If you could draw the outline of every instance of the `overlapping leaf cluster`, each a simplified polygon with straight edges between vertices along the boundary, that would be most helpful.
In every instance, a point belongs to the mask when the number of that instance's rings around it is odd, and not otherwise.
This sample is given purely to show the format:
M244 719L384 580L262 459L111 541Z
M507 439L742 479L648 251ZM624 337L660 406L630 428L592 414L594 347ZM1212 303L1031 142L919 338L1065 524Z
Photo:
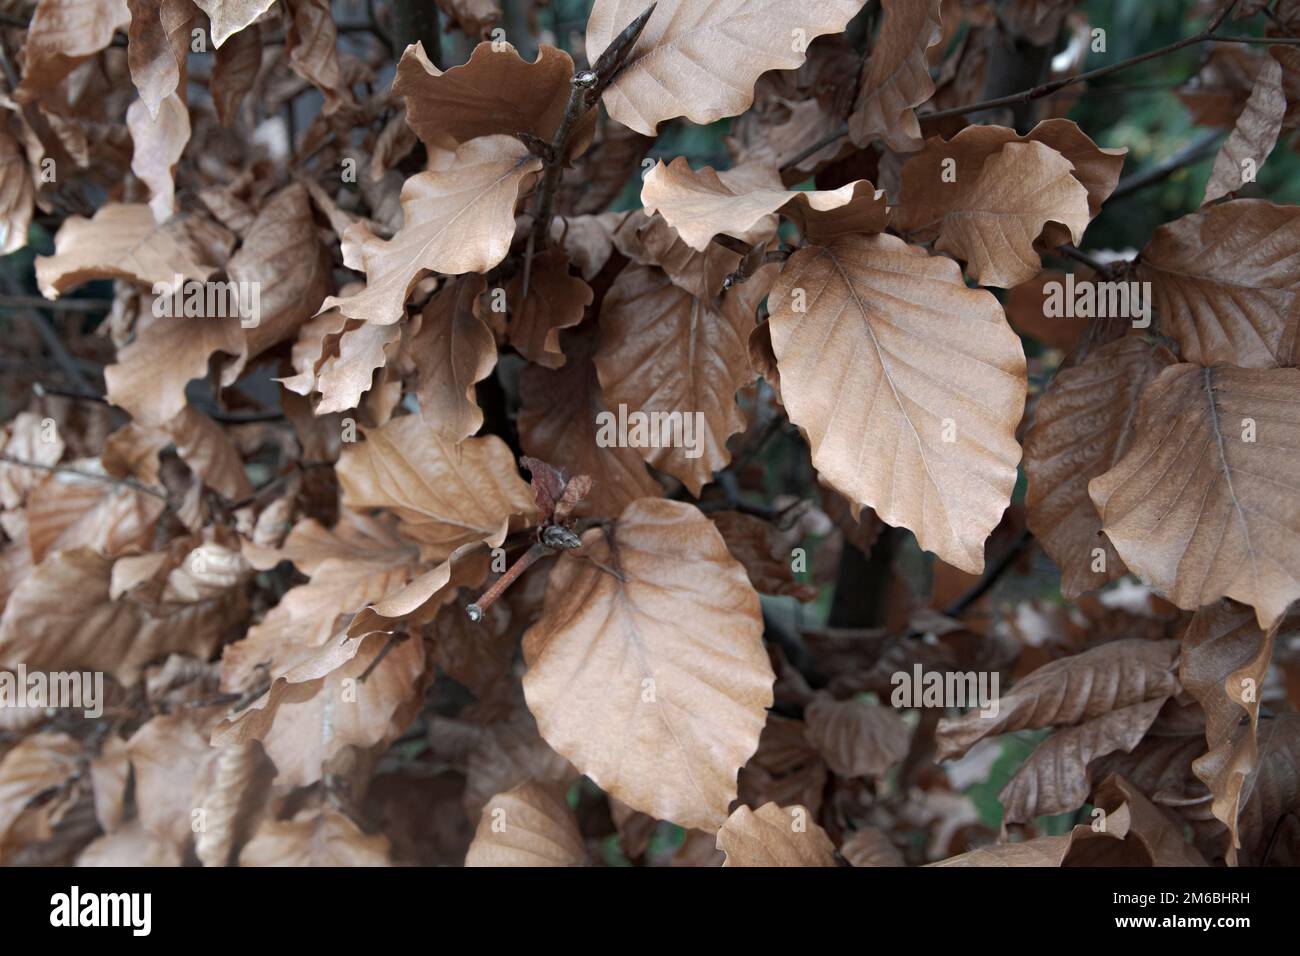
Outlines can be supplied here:
M38 0L25 31L0 26L17 59L0 105L5 253L23 250L34 221L58 226L34 267L34 288L55 303L97 281L113 295L97 339L55 352L56 373L5 426L0 464L0 668L107 673L108 699L98 721L36 708L0 710L0 862L578 865L608 858L692 865L1014 865L1290 862L1300 847L1300 723L1278 675L1293 649L1288 610L1300 592L1300 213L1261 198L1239 174L1295 128L1300 72L1294 45L1255 46L1234 104L1200 121L1227 128L1200 211L1165 224L1133 256L1097 261L1077 249L1119 182L1126 158L1052 111L1025 125L978 109L997 41L1045 46L1090 28L1071 2L950 0L595 0L576 53L543 42L532 59L489 31L502 17L492 0L439 0L452 39L397 37L401 15L344 30L328 0ZM1100 281L1150 283L1154 323L1113 316L1043 328L1044 261L1089 261ZM1008 682L995 718L888 703L896 674L996 674ZM788 628L759 593L810 603L833 577L839 549L838 589L888 591L889 612L844 626ZM1007 569L1012 541L1041 543L1069 603L991 604L987 585ZM175 279L258 284L261 318L159 312L159 286ZM698 446L608 444L597 422L613 410L699 417ZM655 146L666 127L730 120L727 161L702 166ZM1001 734L1037 744L1003 785L992 825L963 791L988 780ZM773 440L790 454L808 500L754 501ZM1044 836L1034 821L1091 806L1104 824ZM933 556L921 587L892 562L908 540ZM1268 30L1300 29L1300 5L1280 0ZM1229 2L1206 29L1259 11ZM105 355L102 393L81 369ZM798 564L811 539L825 543L809 572ZM640 202L611 212L629 182Z

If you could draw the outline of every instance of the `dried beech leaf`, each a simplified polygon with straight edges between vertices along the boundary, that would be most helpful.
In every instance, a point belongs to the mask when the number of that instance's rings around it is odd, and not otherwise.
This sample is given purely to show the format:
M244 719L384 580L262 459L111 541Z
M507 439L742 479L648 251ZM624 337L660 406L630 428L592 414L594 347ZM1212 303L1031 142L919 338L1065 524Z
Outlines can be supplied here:
M1252 91L1241 112L1231 133L1216 155L1202 204L1206 205L1240 189L1248 182L1253 182L1256 173L1271 153L1281 130L1287 107L1287 97L1282 86L1282 69L1277 60L1267 56L1257 77Z
M416 391L424 421L433 423L443 440L456 443L478 431L483 421L483 414L476 401L475 385L490 375L497 362L496 343L491 331L481 318L479 297L485 288L483 277L475 275L451 281L434 295L423 309L420 330L410 342L409 354L418 371L419 379Z
M780 212L795 221L807 240L821 243L843 234L881 232L887 221L885 199L864 179L829 191L802 191L782 189L779 177L773 173L771 186L763 185L744 191L740 184L729 184L728 171L719 173L707 166L693 171L684 157L675 158L667 167L661 161L645 176L640 198L648 215L658 212L691 248L705 252L714 236L721 233L745 240L773 214Z
M806 733L809 740L823 756L833 773L846 777L879 777L904 757L908 751L911 735L909 726L896 711L889 707L860 700L838 701L823 692L816 695L805 711Z
M240 853L238 862L243 866L272 866L369 867L390 865L390 843L383 834L367 835L338 810L326 806L318 810L305 810L292 820L280 821L267 820Z
M602 342L594 360L607 407L645 413L651 422L679 421L681 429L666 436L660 427L636 449L649 464L682 480L695 495L731 460L726 441L746 427L735 397L738 390L754 380L746 346L759 303L766 293L770 275L758 275L726 292L717 306L693 297L659 269L633 264L626 267L603 300L600 321Z
M1212 811L1229 829L1228 861L1234 864L1237 850L1241 845L1237 824L1246 780L1257 767L1258 751L1256 738L1261 694L1273 649L1273 632L1261 631L1249 606L1223 601L1198 610L1184 636L1180 679L1187 692L1199 702L1205 711L1207 752L1192 764L1193 771L1210 789L1213 796ZM1249 724L1242 724L1242 716L1249 716Z
M718 831L716 846L727 855L723 867L837 867L833 844L823 829L811 819L808 810L801 806L781 807L769 802L755 811L742 805L728 818Z
M1176 340L1185 361L1205 365L1225 363L1253 369L1300 363L1300 210L1255 199L1240 199L1217 205L1158 227L1137 261L1137 278L1149 281L1162 332Z
M984 164L1008 144L1038 142L1060 153L1073 167L1072 176L1087 189L1089 217L1095 217L1117 183L1127 149L1101 149L1070 120L1050 119L1039 123L1023 137L1007 127L978 125L967 127L947 141L935 136L927 141L922 151L909 158L902 168L900 197L893 208L894 225L912 241L936 238L948 211L960 203L981 181ZM1043 231L1045 244L1050 247L1070 241L1068 227L1049 222Z
M841 32L862 6L862 0L804 0L796 5L778 0L660 0L622 68L602 96L610 117L646 136L654 136L661 121L683 116L700 125L745 112L753 104L755 83L765 71L797 69L805 60L805 46L791 42L797 29L805 44L824 34ZM643 0L596 0L587 23L586 53L593 64L621 32L647 8Z
M195 13L191 0L126 0L132 17L128 30L128 47L127 58L132 80L151 116L157 116L160 104L178 89L186 61L190 39L189 28Z
M400 61L392 90L406 100L408 125L426 145L450 150L477 137L526 133L550 144L562 120L570 93L574 64L569 54L548 44L541 44L536 61L526 62L510 43L479 42L465 64L442 71L429 60L420 42L407 47ZM596 118L593 111L578 138L590 142Z
M587 855L578 826L561 790L541 783L525 783L490 799L484 809L465 861L466 867L544 867L585 866Z
M1090 763L1097 758L1116 751L1131 752L1145 736L1165 702L1161 697L1141 703L1119 708L1077 725L1057 730L1039 745L1002 790L997 798L1004 808L1003 824L1028 823L1043 814L1057 814L1074 810L1083 805L1091 789Z
M246 28L274 4L276 0L194 0L197 6L207 13L210 20L213 45L219 49L229 37Z
M905 865L903 855L886 834L877 828L868 826L854 831L845 839L840 848L840 855L851 865L857 867L901 867Z
M1125 574L1127 570L1109 541L1101 533L1101 519L1088 493L1088 482L1113 467L1123 456L1133 440L1134 413L1141 393L1163 368L1174 363L1175 359L1164 347L1153 347L1134 337L1125 337L1095 350L1082 364L1060 370L1037 406L1034 424L1025 435L1024 468L1028 483L1026 502L1028 526L1061 569L1060 593L1071 600Z
M1149 641L1134 639L1111 642L1047 664L1026 677L999 698L995 714L974 710L959 718L941 719L936 735L940 760L964 754L974 743L985 737L1014 731L1052 726L1072 726L1142 702L1167 699L1179 690L1173 670L1178 652L1177 641Z
M559 368L565 361L560 345L560 330L579 324L593 299L593 291L584 280L570 274L568 257L562 249L553 247L532 258L527 295L524 294L522 271L506 286L506 300L509 306L508 338L515 348L530 361L549 368Z
M1300 542L1294 530L1300 522L1300 497L1292 492L1300 461L1300 368L1254 370L1181 364L1166 369L1142 394L1132 446L1114 468L1089 482L1090 494L1101 515L1104 532L1129 568L1154 590L1178 606L1191 610L1226 596L1255 607L1260 626L1269 627L1300 594Z
M960 569L979 574L983 566L983 544L1010 502L1020 451L1013 434L1023 411L1026 375L1022 348L990 292L966 288L956 264L885 235L841 237L826 246L799 250L788 261L769 298L771 337L780 373L782 396L792 421L808 433L814 465L822 479L851 500L855 512L863 505L872 507L883 522L912 529L921 545ZM794 310L803 299L806 315Z
M945 214L935 251L949 252L966 261L972 278L979 284L1009 288L1036 277L1042 264L1033 244L1049 221L1067 226L1071 242L1079 243L1090 218L1087 189L1073 176L1073 167L1069 160L1041 142L1009 143L983 164L978 179Z
M401 520L404 533L422 545L430 558L441 561L464 544L487 540L494 546L500 544L512 515L531 515L535 507L532 491L517 473L513 456L505 442L495 436L467 439L458 445L444 440L421 414L395 418L382 428L365 431L365 442L345 448L336 469L346 503L355 510L373 507L387 508Z
M635 809L682 826L713 829L721 825L736 794L736 773L756 748L772 697L773 674L764 648L758 596L709 520L690 504L644 498L629 505L613 525L586 531L581 552L563 554L550 574L542 617L523 637L525 697L545 740L606 792Z
M49 92L81 63L110 45L114 32L128 28L132 16L126 0L41 0L36 6L28 26L24 48L25 60L21 83L14 92L15 99L22 103L39 101L42 95Z
M597 416L607 411L593 358L600 340L598 324L591 322L561 336L561 345L567 361L556 371L532 364L520 373L521 408L518 423L522 447L528 455L547 461L562 463L571 471L592 476L593 489L578 509L578 513L609 517L618 514L625 506L638 498L661 495L664 491L649 472L637 449L622 447L602 447L597 444Z
M862 74L857 99L848 121L850 137L858 146L867 147L873 138L880 138L888 148L897 152L912 152L922 147L921 134L914 108L929 100L935 89L927 62L927 51L940 40L942 32L939 0L884 0L882 25Z
M159 226L148 205L107 203L89 220L74 216L65 220L55 238L55 255L36 259L37 282L46 298L57 298L61 293L93 279L116 278L151 286L173 282L177 273L187 280L203 281L224 265L234 238L215 224L197 217L178 218Z
M457 275L470 272L486 273L504 259L515 231L515 204L542 163L518 140L504 136L484 136L459 146L449 168L420 173L406 181L400 198L406 222L391 240L381 240L360 222L347 230L344 237L345 250L350 244L357 252L347 265L367 272L366 288L353 296L327 299L323 308L336 307L349 318L384 324L400 321L410 289L428 271Z

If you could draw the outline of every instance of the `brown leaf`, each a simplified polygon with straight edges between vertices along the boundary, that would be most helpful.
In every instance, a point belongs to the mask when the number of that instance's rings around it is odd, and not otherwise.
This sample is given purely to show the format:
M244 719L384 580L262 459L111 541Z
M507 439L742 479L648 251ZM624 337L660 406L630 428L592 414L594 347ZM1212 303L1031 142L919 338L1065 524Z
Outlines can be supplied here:
M314 810L306 810L290 821L266 821L239 854L240 866L272 866L369 867L390 865L390 844L383 834L367 835L339 811L329 807Z
M271 688L244 710L219 722L212 732L211 743L215 747L245 744L259 739L277 769L276 780L291 786L305 786L322 779L327 763L349 747L370 747L392 742L418 712L426 663L423 642L413 638L390 643L391 635L376 633L363 637L334 639L320 648L293 646L280 655L271 669Z
M1000 793L998 799L1003 807L1003 824L1028 823L1040 815L1064 813L1081 807L1087 799L1092 786L1091 761L1116 751L1131 752L1145 736L1165 702L1162 697L1114 710L1077 725L1057 730L1041 743L1015 773Z
M731 554L744 565L750 580L756 590L762 593L792 596L801 601L813 600L817 594L817 588L795 581L788 549L781 548L777 532L771 523L755 516L735 511L726 511L712 514L711 519L722 535Z
M563 118L575 65L567 52L541 43L536 61L526 62L510 43L479 42L465 64L442 71L429 60L420 42L406 48L398 66L393 91L406 100L408 126L429 146L451 150L478 137L527 133L550 144ZM595 111L591 111L577 134L577 144L589 143L594 131Z
M437 292L423 308L420 330L410 341L409 354L418 371L419 379L416 391L423 418L434 425L441 438L454 444L478 431L483 422L483 414L476 401L475 384L489 376L497 361L496 343L491 331L482 319L480 297L486 286L482 276L472 275L451 281Z
M897 152L914 152L922 147L920 128L913 108L929 100L935 89L927 63L927 51L941 39L942 31L939 0L884 0L882 25L862 74L857 100L849 119L849 134L856 144L866 148L874 138L880 138L888 148Z
M658 269L632 264L625 268L603 300L601 311L601 345L594 359L609 417L598 421L600 441L609 446L621 420L636 411L648 416L650 434L637 437L632 423L627 426L628 441L649 464L682 480L695 496L730 460L727 439L745 429L745 419L736 402L736 392L754 379L747 352L748 337L754 326L757 307L769 285L757 276L725 293L717 306L693 297ZM672 421L680 422L680 430L673 432Z
M628 506L614 525L588 530L580 553L564 553L550 574L543 617L523 636L525 696L545 740L606 792L635 809L686 827L717 828L736 793L736 773L756 748L772 695L773 674L761 641L762 624L757 595L711 523L691 505L658 499L642 499Z
M532 515L535 506L529 486L519 477L510 448L497 436L467 439L458 445L445 441L422 415L397 417L381 428L365 431L366 442L346 448L337 466L338 475L346 503L355 510L373 507L387 508L401 520L404 533L421 544L431 559L441 561L462 545L489 539L493 547L501 543L512 515Z
M178 541L157 575L158 599L148 599L142 595L113 596L110 583L116 562L84 547L53 553L13 591L0 622L0 661L24 661L29 668L103 670L125 684L133 684L144 665L174 650L208 657L231 625L244 617L245 599L241 584L242 564L237 553L214 543L192 549Z
M224 265L234 239L226 230L198 216L182 216L159 226L147 205L107 203L89 220L74 215L64 221L55 238L55 255L37 257L35 266L38 283L46 298L56 298L64 292L93 279L123 279L151 286L172 283L177 273L187 280L203 281Z
M1070 240L1079 243L1090 218L1087 189L1072 175L1073 166L1064 156L1041 143L1008 143L983 164L977 182L963 193L944 217L935 251L950 252L967 262L972 279L981 284L1009 288L1036 277L1042 266L1034 244L1048 222L1058 222L1068 227Z
M35 198L35 187L29 171L28 162L19 142L6 130L0 127L0 254L7 255L26 246Z
M1282 69L1277 60L1267 57L1263 64L1250 95L1237 119L1234 129L1217 153L1201 206L1241 189L1247 182L1253 182L1256 173L1271 152L1281 130L1287 107L1287 98L1282 86Z
M29 803L47 790L61 785L78 770L84 747L82 743L67 734L56 732L39 732L31 735L20 741L0 759L0 858L4 857L3 850L10 830Z
M1127 570L1109 541L1101 533L1102 521L1088 493L1088 482L1113 467L1126 453L1133 440L1135 412L1140 394L1161 370L1177 360L1161 346L1152 347L1135 337L1126 337L1106 345L1090 354L1082 364L1060 370L1038 404L1034 423L1024 438L1024 468L1028 484L1026 503L1028 526L1061 569L1060 592L1069 600L1124 575Z
M597 416L606 410L593 358L600 340L598 324L592 322L562 336L561 341L566 363L557 371L530 364L520 375L521 408L518 423L522 447L531 456L559 464L571 472L587 474L593 478L593 488L577 513L612 517L637 498L661 495L664 490L650 474L637 449L620 447L605 448L597 444Z
M854 867L900 867L905 865L904 857L886 833L874 827L867 826L854 831L845 839L840 848L840 855Z
M974 743L985 737L1014 731L1052 726L1072 726L1141 702L1167 699L1179 690L1173 668L1178 651L1177 641L1122 640L1108 643L1050 663L1033 672L998 699L996 712L986 716L976 709L959 718L941 719L936 734L940 759L950 759L966 752Z
M325 116L335 112L341 107L354 105L355 101L344 74L337 50L337 32L329 0L285 0L290 18L285 40L285 48L290 66L296 73L316 86L323 93L324 101L321 110Z
M1211 789L1213 815L1228 827L1230 838L1228 857L1230 864L1236 862L1236 850L1241 846L1238 824L1244 785L1258 765L1257 729L1262 691L1273 650L1274 632L1261 631L1250 608L1225 600L1198 610L1183 639L1180 682L1205 710L1207 752L1192 764L1193 772ZM1242 724L1242 716L1249 716L1249 724Z
M244 470L244 464L231 440L215 421L192 406L186 406L182 412L167 425L167 431L176 445L177 453L204 483L230 501L240 501L252 495L253 489Z
M518 273L506 287L506 300L509 306L508 338L511 344L529 361L554 369L564 364L565 359L560 347L560 330L580 324L594 294L587 282L569 273L569 260L562 248L553 247L532 258L527 295L523 293L523 272Z
M751 866L764 867L833 867L837 865L834 854L834 846L824 830L811 819L807 809L801 806L782 807L770 802L754 811L742 804L723 824L717 834L717 848L727 855L723 867Z
M390 241L376 238L363 223L349 227L344 237L345 260L350 267L367 272L367 288L353 296L326 299L323 308L337 307L347 317L387 325L401 320L406 300L413 286L428 270L453 275L471 272L486 273L504 258L515 232L515 202L543 165L521 142L506 136L482 136L458 147L449 167L421 173L407 180L401 191L405 224Z
M190 0L127 0L131 18L129 26L127 59L132 79L150 115L156 117L162 102L178 89L185 67L190 38L189 31L194 15L194 8Z
M1142 395L1133 443L1118 465L1089 483L1089 492L1102 517L1103 530L1128 567L1160 595L1189 611L1225 596L1254 606L1261 627L1269 627L1300 594L1300 544L1294 531L1300 515L1300 497L1290 493L1300 447L1300 369L1254 370L1181 364L1166 368Z
M317 233L308 192L300 183L291 183L268 198L244 236L241 248L230 258L227 268L230 280L258 287L259 315L255 326L247 330L248 352L253 357L291 336L319 309L325 296L332 288L329 256Z
M702 0L660 0L622 68L602 96L610 117L644 135L654 136L661 121L683 116L697 124L708 124L724 117L742 114L753 102L755 81L767 70L794 70L804 62L806 45L820 35L841 32L863 4L860 0L809 0L793 6L776 0L725 0L719 3ZM596 0L587 23L586 53L593 64L613 41L647 7L643 0ZM796 29L803 43L791 42Z
M912 731L898 713L891 708L861 700L836 700L824 691L816 695L805 711L806 736L822 755L833 772L842 777L880 777L907 754Z
M923 240L937 237L949 210L965 201L966 196L980 184L985 163L1011 143L1040 143L1061 154L1073 167L1071 175L1087 189L1089 218L1095 217L1116 185L1127 149L1104 149L1097 146L1074 122L1062 119L1049 119L1038 124L1023 137L1007 127L978 125L967 127L947 141L935 136L927 141L923 150L908 159L902 168L901 191L893 212L896 227L911 240ZM1049 248L1070 241L1070 228L1049 221L1043 231L1045 243Z
M213 45L219 50L229 37L246 28L271 7L276 0L194 0L197 6L209 15Z
M465 860L466 867L514 867L583 866L587 861L586 849L576 822L561 790L544 784L524 783L491 799L484 808L476 833Z
M81 63L109 45L115 32L126 29L132 18L126 0L40 0L28 25L24 50L25 60L22 80L13 95L20 103L35 102L55 87Z
M764 231L770 232L770 217L778 212L795 221L806 239L822 243L843 234L883 231L887 218L884 198L864 179L834 190L820 191L785 190L775 170L770 171L770 184L736 182L734 169L719 173L707 166L692 171L685 157L677 157L666 167L661 161L645 176L640 198L648 215L658 212L692 249L705 252L714 236L721 233L751 242Z
M966 288L956 264L885 234L839 238L827 246L799 250L788 261L769 298L771 335L780 373L782 396L792 421L808 433L814 464L823 480L850 499L854 507L871 506L885 523L914 530L921 545L961 569L977 574L983 569L983 544L1010 501L1020 451L1013 434L1023 411L1026 375L1022 348L990 292ZM794 311L802 298L807 313Z
M1153 300L1163 333L1177 340L1184 360L1201 365L1224 363L1250 368L1300 364L1300 215L1295 206L1275 205L1264 200L1240 199L1220 204L1158 227L1137 261L1137 278L1151 282Z
M211 770L211 780L202 780L195 792L195 808L203 811L204 828L195 835L195 854L205 866L226 866L232 861L232 856L247 840L255 826L268 794L275 769L256 742L221 748Z
M232 126L240 105L255 83L262 61L262 43L259 29L255 23L237 33L215 53L209 89L218 118L223 126Z

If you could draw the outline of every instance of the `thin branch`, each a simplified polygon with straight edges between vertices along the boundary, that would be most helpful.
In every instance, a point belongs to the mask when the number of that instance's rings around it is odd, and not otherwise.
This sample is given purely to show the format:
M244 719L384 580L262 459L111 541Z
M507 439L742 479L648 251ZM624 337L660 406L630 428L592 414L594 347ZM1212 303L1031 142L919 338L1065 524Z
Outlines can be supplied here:
M1224 134L1219 130L1209 130L1181 148L1159 163L1146 170L1121 178L1106 202L1111 202L1164 180L1175 172L1204 158L1214 151Z
M993 566L988 569L982 579L943 611L944 615L951 618L957 618L991 589L1000 578L1015 562L1033 540L1033 534L1027 529L1023 529L1008 549Z
M0 308L34 308L54 312L99 312L109 310L113 304L111 300L97 299L68 299L50 300L34 295L5 295L0 295Z
M129 488L140 493L149 495L166 502L170 501L167 494L130 479L121 479L78 470L69 466L51 465L24 460L5 454L0 454L0 462L47 472L73 475L81 478Z

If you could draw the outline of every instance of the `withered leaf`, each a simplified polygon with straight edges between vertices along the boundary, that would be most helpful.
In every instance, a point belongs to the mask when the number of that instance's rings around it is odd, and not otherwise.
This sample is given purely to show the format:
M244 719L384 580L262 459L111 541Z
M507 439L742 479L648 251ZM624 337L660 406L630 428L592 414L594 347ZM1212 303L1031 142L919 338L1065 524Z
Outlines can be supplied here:
M563 792L552 786L538 783L525 783L490 799L485 807L465 862L466 867L524 866L529 867L562 866L580 866L586 864L587 854L573 814L565 800Z
M419 173L404 183L401 200L406 222L391 240L377 239L363 223L349 227L344 238L344 249L353 249L355 257L346 264L367 274L366 289L352 296L327 299L323 308L337 307L347 317L382 324L394 323L402 317L404 304L414 284L429 270L454 275L470 272L487 272L505 257L515 230L514 212L518 197L543 164L519 141L507 136L482 136L458 147L449 168Z
M1034 423L1025 436L1024 468L1028 483L1026 502L1028 526L1061 569L1061 594L1070 599L1126 574L1126 568L1110 543L1101 533L1102 521L1088 493L1088 481L1113 467L1133 443L1135 412L1140 394L1164 367L1174 363L1174 357L1162 347L1153 347L1134 337L1126 337L1095 350L1082 364L1060 370L1038 405Z
M475 397L475 384L490 375L497 359L495 338L481 317L480 296L486 286L481 276L473 275L451 281L437 292L424 307L419 331L410 341L409 354L420 375L416 392L425 421L431 423L445 440L456 443L478 431L484 419Z
M731 460L726 441L745 427L745 420L735 400L736 392L754 379L746 344L754 326L756 309L768 288L763 276L757 276L724 293L718 306L694 297L656 268L632 264L625 268L603 300L600 321L602 342L594 360L607 407L646 414L648 422L670 422L669 435L657 427L636 450L649 464L682 480L697 497L705 484ZM672 433L673 421L680 422L679 433Z
M865 147L877 136L893 151L910 152L921 148L920 128L914 110L933 95L934 87L927 61L927 50L939 41L942 34L939 0L884 0L882 25L862 74L857 99L849 119L849 133L855 143Z
M983 544L1009 503L1021 451L1013 436L1023 409L1026 375L1022 348L991 293L967 288L955 263L883 234L840 238L825 246L799 250L788 261L769 298L771 336L780 374L782 395L792 421L808 433L814 464L822 479L849 498L856 510L866 504L886 523L913 529L921 545L960 569L979 574L983 566Z
M775 0L660 0L621 70L603 93L603 101L612 118L644 135L654 136L661 121L683 116L700 125L745 112L753 102L755 82L764 71L797 69L805 60L804 45L792 43L792 31L799 30L805 44L824 34L841 32L862 5L862 0L806 0L796 5ZM594 63L621 31L646 9L642 0L596 0L587 23L586 50L589 60Z
M723 867L749 866L768 867L833 867L837 865L834 855L834 846L824 830L810 818L809 812L803 806L781 807L769 802L755 811L742 805L728 818L718 831L716 847L727 855Z
M1203 206L1238 190L1248 182L1254 181L1255 174L1271 153L1281 130L1287 107L1287 98L1282 86L1282 69L1277 60L1267 56L1257 77L1253 88L1231 133L1216 156L1202 202Z
M1250 369L1300 364L1300 212L1293 206L1279 206L1257 198L1228 201L1158 227L1137 260L1136 277L1149 282L1163 333L1176 340L1185 361L1205 365L1226 363Z
M631 807L682 826L714 829L721 825L736 794L736 773L756 748L772 695L773 674L761 641L762 627L758 596L709 520L690 504L644 498L629 505L613 525L586 531L580 553L565 553L550 573L543 616L523 637L525 697L546 742L611 795Z
M1262 627L1269 627L1300 594L1300 542L1294 533L1300 516L1300 497L1292 493L1300 440L1300 368L1256 370L1181 364L1166 368L1142 395L1132 444L1122 459L1108 472L1090 481L1089 492L1101 515L1103 530L1129 568L1166 599L1190 611L1226 596L1253 606Z

